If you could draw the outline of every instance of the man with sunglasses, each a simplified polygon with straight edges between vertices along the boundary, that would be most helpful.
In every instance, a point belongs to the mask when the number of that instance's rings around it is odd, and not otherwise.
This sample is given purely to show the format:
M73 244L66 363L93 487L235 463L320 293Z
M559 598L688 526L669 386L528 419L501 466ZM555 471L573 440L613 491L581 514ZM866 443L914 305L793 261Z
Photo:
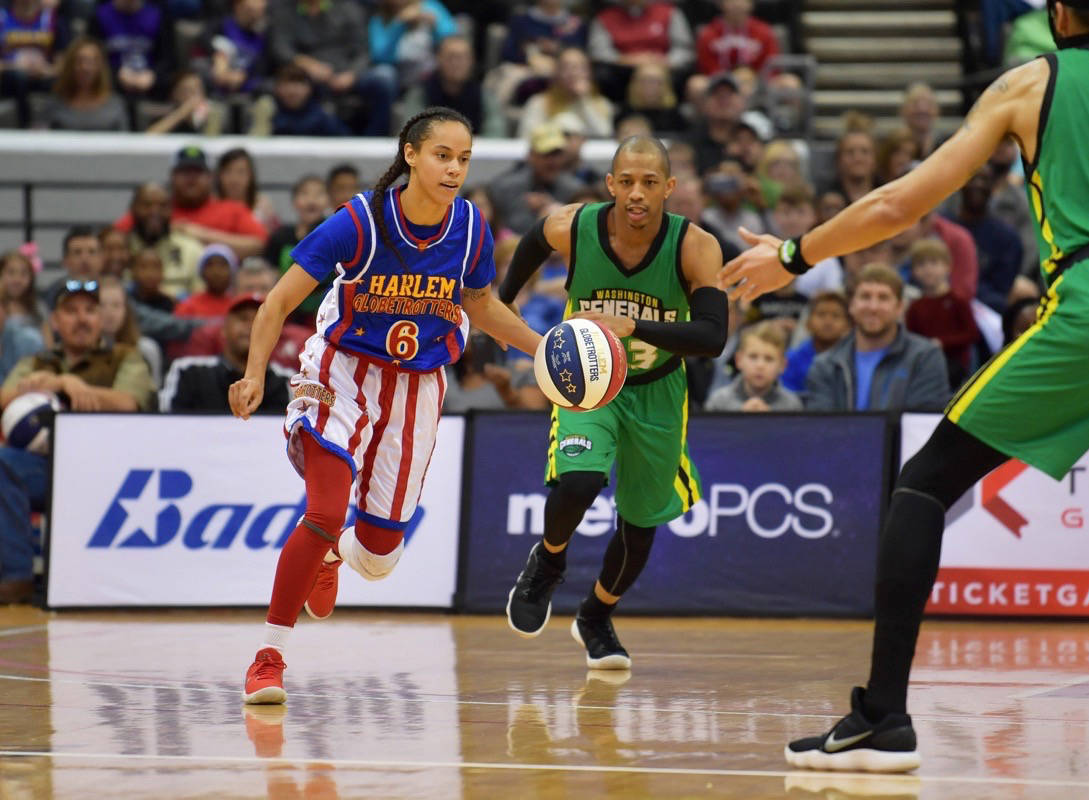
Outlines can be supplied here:
M148 366L136 350L125 345L103 346L97 281L72 278L60 284L54 294L50 322L56 334L57 348L19 360L0 388L0 408L4 408L15 398L27 392L53 392L69 408L76 411L137 411L149 408L154 389ZM47 486L47 456L3 445L0 449L0 604L29 601L33 590L33 540L29 519L31 511L44 509Z

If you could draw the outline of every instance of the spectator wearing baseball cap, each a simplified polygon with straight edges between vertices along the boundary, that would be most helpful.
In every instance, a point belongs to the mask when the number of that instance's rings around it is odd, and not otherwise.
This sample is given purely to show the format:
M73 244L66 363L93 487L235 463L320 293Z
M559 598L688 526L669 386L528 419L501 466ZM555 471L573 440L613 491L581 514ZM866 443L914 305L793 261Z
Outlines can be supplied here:
M264 298L257 294L239 294L230 301L223 327L223 352L213 356L190 356L174 360L159 397L161 412L172 413L200 411L231 414L228 399L229 386L243 377L248 359L252 326L256 313ZM265 373L264 396L256 413L283 414L289 399L289 380L293 373L271 362Z
M231 292L234 276L239 266L238 258L228 246L213 243L205 248L198 262L198 272L205 285L205 290L194 294L179 303L174 310L175 316L186 317L217 318L223 317L228 311L233 301Z
M212 175L205 152L197 145L189 145L180 149L173 158L170 177L172 230L188 234L204 244L217 244L229 246L239 258L261 253L268 235L266 230L247 206L237 201L221 199L214 196ZM133 228L133 216L129 211L114 224L125 233Z
M520 235L527 233L542 214L553 204L570 202L586 186L566 169L567 157L567 138L560 127L551 123L546 123L533 130L529 138L530 146L527 160L494 179L489 190L494 204L504 209L504 219L511 230Z
M123 344L104 346L97 280L71 279L62 283L52 297L51 325L56 333L56 347L19 360L0 387L0 408L4 408L19 396L31 392L50 392L56 394L64 405L76 411L137 411L148 407L154 388L147 364L136 349ZM0 449L0 604L27 602L33 593L33 561L34 539L29 519L31 511L44 511L46 501L48 457L41 453L4 445Z

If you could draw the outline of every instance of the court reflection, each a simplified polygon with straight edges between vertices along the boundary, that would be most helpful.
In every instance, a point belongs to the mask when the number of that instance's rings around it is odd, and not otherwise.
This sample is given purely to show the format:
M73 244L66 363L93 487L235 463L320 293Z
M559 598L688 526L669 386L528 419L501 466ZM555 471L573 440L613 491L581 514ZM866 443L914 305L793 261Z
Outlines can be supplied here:
M883 800L919 800L922 784L920 777L908 775L896 776L814 773L796 772L785 776L783 787L787 800L867 800L879 798Z
M285 742L284 724L288 711L285 705L243 706L246 736L254 746L254 754L260 759L274 759L264 766L268 800L338 800L341 796L337 790L334 765L315 763L298 766L281 760Z
M621 633L636 662L633 672L588 671L561 618L535 640L521 641L508 632L501 617L339 612L327 622L300 622L287 653L287 706L243 707L240 701L241 674L261 633L259 612L39 614L32 625L0 609L0 796L5 800L101 797L175 796L325 800L356 797L552 800L577 796L624 800L719 795L736 799L847 800L869 796L906 800L1061 800L1089 796L1089 634L1072 625L926 623L909 698L923 754L921 777L891 778L785 773L783 743L824 729L842 711L849 680L863 671L870 645L869 623L780 620L623 619Z

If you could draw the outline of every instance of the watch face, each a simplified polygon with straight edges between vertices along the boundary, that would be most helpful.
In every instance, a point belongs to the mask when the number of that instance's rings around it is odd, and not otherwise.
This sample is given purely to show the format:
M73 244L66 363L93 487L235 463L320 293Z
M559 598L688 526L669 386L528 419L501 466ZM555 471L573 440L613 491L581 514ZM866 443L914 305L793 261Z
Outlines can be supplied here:
M793 239L786 239L781 245L779 252L780 261L785 264L788 264L792 262L795 256L797 245Z

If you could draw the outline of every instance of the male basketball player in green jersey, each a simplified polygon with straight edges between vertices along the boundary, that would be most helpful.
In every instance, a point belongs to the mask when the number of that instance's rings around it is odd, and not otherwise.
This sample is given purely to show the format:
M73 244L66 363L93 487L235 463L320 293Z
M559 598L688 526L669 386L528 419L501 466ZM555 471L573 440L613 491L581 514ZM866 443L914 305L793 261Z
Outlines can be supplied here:
M675 186L665 148L657 139L640 135L621 142L605 182L615 202L565 206L542 220L519 244L499 294L508 304L554 249L568 262L566 314L596 319L622 338L628 355L628 376L622 391L606 408L585 412L553 409L546 479L552 488L546 502L544 540L535 545L508 599L507 616L513 631L529 638L541 633L550 616L552 592L564 574L567 545L582 517L605 484L615 460L617 467L617 530L608 545L600 575L580 607L570 632L587 650L587 664L593 668L629 669L632 661L617 637L609 615L647 563L656 526L682 515L700 498L700 483L686 447L687 385L682 355L719 355L727 337L727 298L715 283L723 258L716 238L681 217L664 212L664 202Z
M923 611L937 574L945 511L978 480L1011 457L1021 459L1060 480L1089 446L1089 146L1089 0L1048 1L1048 8L1059 51L1010 70L987 89L956 134L915 170L867 195L802 238L782 242L770 236L745 235L752 248L725 266L719 280L733 298L753 298L779 287L821 260L859 250L899 233L970 179L1007 135L1018 142L1026 167L1026 189L1036 218L1046 291L1033 326L984 366L952 400L931 439L901 470L879 544L875 601L875 629L869 684L852 692L850 713L825 734L791 742L784 751L789 764L802 768L886 771L907 771L920 765L915 733L905 707L909 674Z

